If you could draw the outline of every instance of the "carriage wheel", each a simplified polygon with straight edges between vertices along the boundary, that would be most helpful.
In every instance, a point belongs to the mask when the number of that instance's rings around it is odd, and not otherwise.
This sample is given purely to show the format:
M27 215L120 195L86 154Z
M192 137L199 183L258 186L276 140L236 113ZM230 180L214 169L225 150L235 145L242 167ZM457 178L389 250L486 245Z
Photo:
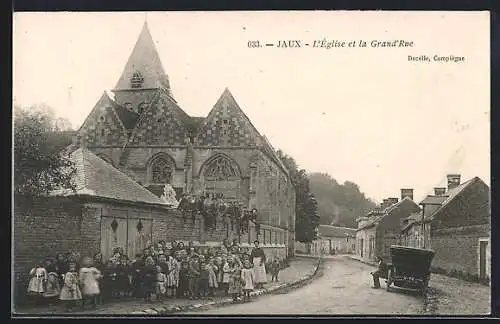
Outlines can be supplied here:
M386 285L386 291L390 292L390 286L392 283L392 269L389 269L388 271Z

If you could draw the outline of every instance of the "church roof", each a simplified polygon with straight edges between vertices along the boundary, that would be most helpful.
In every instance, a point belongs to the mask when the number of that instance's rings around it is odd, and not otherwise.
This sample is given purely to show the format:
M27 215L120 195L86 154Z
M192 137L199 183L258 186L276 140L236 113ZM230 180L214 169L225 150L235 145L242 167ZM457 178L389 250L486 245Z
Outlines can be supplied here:
M262 139L260 134L248 117L239 106L229 89L225 89L199 128L196 136L198 145L211 146L216 146L220 145L219 124L226 120L229 128L228 132L229 138L229 146L254 146L261 145Z
M248 122L253 130L259 135L261 134L259 132L250 119L246 114L240 107L232 94L229 89L229 88L226 87L222 95L221 94L221 98L225 97L229 98L235 107L236 108L237 108L242 115L244 119Z
M145 22L141 32L122 73L113 91L126 90L133 90L131 83L132 76L134 78L134 73L138 73L137 77L142 78L140 89L148 89L163 88L167 90L170 96L170 86L167 74L165 72L150 32L148 26L147 22Z
M187 124L189 131L192 133L190 134L196 135L197 132L203 124L205 117L198 117L190 116L190 121L188 126Z
M120 105L105 93L101 97L77 133L79 137L84 136L84 132L90 133L98 120L104 113L112 116L109 120L105 118L106 125L118 133L120 146L136 143L142 143L159 142L163 145L184 145L188 137L194 138L194 143L203 146L255 147L261 150L268 156L288 175L288 171L265 136L261 135L250 119L240 107L227 87L206 117L193 117L188 115L178 104L171 94L169 79L164 69L147 23L145 22L113 92L146 90L153 93L148 99L147 107L141 107L142 113L138 113ZM162 129L161 135L147 131L154 126L157 130ZM114 141L114 137L109 136L109 142ZM86 141L90 142L94 141L95 136ZM163 127L167 121L169 127ZM227 125L222 129L221 124ZM164 124L160 127L160 121Z
M287 176L289 176L289 172L285 165L284 165L282 161L278 156L275 149L273 147L265 135L262 136L263 139L264 145L264 150L270 155L272 160L274 160Z
M139 117L140 116L136 113L117 104L117 103L113 101L115 105L115 110L119 118L127 130L132 130L136 124L137 121Z
M87 123L91 116L95 115L98 110L103 108L110 109L119 121L125 130L127 127L127 125L130 125L135 122L128 119L126 116L131 116L122 110L129 110L118 105L114 100L110 98L106 91L104 91L100 98L95 105L91 112L87 117L83 124L82 124L77 132L78 134L82 130Z
M76 187L76 193L66 189L55 190L52 194L54 196L62 196L83 195L132 202L145 203L159 205L166 205L161 199L120 171L87 149L79 148L70 154L70 158L73 162L76 169L74 180Z
M169 106L184 128L189 131L192 123L192 119L178 104L170 95L167 90L163 88L159 88L156 92L148 106L143 112L137 119L134 125L134 132L137 132L140 128L142 121L148 118L147 114L148 110L153 109L157 106L161 99Z

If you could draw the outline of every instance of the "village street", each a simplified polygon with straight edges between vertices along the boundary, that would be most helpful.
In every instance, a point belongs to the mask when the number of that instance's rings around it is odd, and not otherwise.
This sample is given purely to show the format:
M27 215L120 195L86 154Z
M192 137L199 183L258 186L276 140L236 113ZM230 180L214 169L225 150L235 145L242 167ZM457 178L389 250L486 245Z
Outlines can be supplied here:
M386 292L383 280L381 280L382 289L371 289L372 284L370 272L375 268L345 256L324 259L323 270L323 275L308 285L289 292L261 297L249 303L240 304L183 314L203 315L242 314L300 314L323 315L364 315L373 314L388 315L421 314L423 307L423 298L412 292L398 290L394 288L392 292Z
M347 315L370 314L385 314L389 315L420 314L423 309L423 298L415 293L398 291L386 292L383 280L381 280L382 289L372 289L370 272L376 268L353 259L348 256L336 256L325 258L317 276L313 281L299 288L286 288L269 295L255 296L250 303L231 304L219 307L210 306L202 308L198 311L185 310L174 314L188 314L199 315L222 314L308 314L314 315L343 314ZM97 315L122 315L129 314L149 308L167 307L170 302L166 301L162 304L146 304L141 300L124 300L100 306L97 310L88 309L84 312L78 310L76 314ZM311 272L312 267L315 262L316 258L297 257L290 268L284 270L280 277L280 284L296 280ZM20 314L65 314L61 306L54 307L41 307L15 310ZM176 300L177 305L184 305L200 303L200 301ZM276 283L268 283L266 287L272 287Z
M255 296L251 302L218 306L205 305L197 310L174 311L174 315L178 314L195 315L236 315L243 314L264 315L271 314L348 315L465 315L488 314L490 308L489 287L437 274L432 275L427 301L430 306L424 307L424 298L415 292L400 290L394 287L390 293L385 290L385 283L381 279L381 289L372 289L370 273L375 267L361 262L347 255L325 257L316 277L307 284L294 288L281 289L269 295ZM174 305L184 308L190 305L207 303L202 301L188 300L166 301L162 303L147 304L140 300L128 300L102 305L96 310L77 311L77 314L94 315L118 315L133 314L149 309L168 308ZM290 283L310 273L316 258L306 257L297 257L290 268L285 269L280 276L280 284ZM60 306L49 307L22 308L15 311L19 314L62 314L66 313ZM269 282L265 287L270 288L278 284ZM221 301L225 297L217 297L214 302Z

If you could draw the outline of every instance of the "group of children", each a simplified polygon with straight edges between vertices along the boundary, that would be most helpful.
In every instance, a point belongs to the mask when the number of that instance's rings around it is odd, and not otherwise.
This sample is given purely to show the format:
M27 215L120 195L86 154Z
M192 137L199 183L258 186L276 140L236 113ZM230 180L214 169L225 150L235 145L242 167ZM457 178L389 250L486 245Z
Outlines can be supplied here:
M147 302L153 301L153 295L157 301L167 298L209 299L219 294L230 295L235 302L242 299L248 301L250 297L250 292L255 288L256 284L249 251L239 248L230 250L211 248L200 249L189 245L186 249L183 243L174 242L168 250L164 241L147 248L133 260L129 260L121 248L115 249L111 258L104 263L101 254L97 253L93 258L58 255L55 261L48 259L36 265L29 273L28 293L52 301L57 298L65 303L70 312L78 303L83 308L89 303L95 308L104 301L125 296L133 296L143 298ZM282 263L276 258L270 266L273 279L277 279Z
M68 310L72 309L79 300L81 303L81 307L84 308L86 303L90 302L94 308L97 306L98 298L100 294L99 283L102 277L101 272L93 266L93 260L88 257L83 258L80 263L80 267L78 267L76 262L72 259L63 261L59 256L56 263L49 259L42 263L38 263L30 272L30 280L28 286L28 293L33 296L43 297L50 301L58 297L61 301L65 302Z

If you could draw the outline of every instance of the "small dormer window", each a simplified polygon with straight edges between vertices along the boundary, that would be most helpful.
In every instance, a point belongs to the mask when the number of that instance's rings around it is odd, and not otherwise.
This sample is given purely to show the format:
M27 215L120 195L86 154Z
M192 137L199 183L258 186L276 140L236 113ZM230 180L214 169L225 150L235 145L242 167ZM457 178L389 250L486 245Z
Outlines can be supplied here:
M143 76L142 75L139 71L137 71L133 73L131 80L131 88L142 88L144 80Z

